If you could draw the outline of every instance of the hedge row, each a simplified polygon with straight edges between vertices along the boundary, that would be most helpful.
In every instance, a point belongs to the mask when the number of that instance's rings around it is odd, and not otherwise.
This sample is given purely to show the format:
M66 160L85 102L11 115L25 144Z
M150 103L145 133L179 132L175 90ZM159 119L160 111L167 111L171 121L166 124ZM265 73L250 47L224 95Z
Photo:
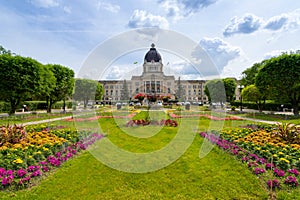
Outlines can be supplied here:
M45 110L47 109L47 105L45 101L27 101L23 103L28 107L30 111L41 110ZM4 102L0 102L0 113L7 112L10 110L10 103ZM59 109L63 107L63 101L55 103L52 107L52 109ZM66 101L66 108L72 108L72 101ZM21 109L23 108L22 105L21 105L19 109Z
M292 105L288 103L284 104L280 103L268 102L266 102L263 106L262 110L275 111L282 111L282 108L292 109ZM244 108L253 109L257 110L258 108L257 104L254 102L242 102L242 105ZM239 107L241 104L241 102L239 101L233 101L235 102L231 102L231 106ZM283 104L283 108L282 106Z

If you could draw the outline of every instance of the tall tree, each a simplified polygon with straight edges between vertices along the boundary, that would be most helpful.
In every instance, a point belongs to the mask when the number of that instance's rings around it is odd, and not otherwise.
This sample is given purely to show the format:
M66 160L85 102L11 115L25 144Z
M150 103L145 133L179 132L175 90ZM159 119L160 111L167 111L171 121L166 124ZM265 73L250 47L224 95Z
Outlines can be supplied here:
M98 82L97 83L95 95L95 101L103 100L102 99L104 93L104 89L102 84Z
M212 103L222 103L226 102L226 95L224 83L222 80L218 79L213 79L215 80L210 80L206 82L204 92L208 97L209 102Z
M14 114L16 110L25 99L29 97L29 95L35 94L38 91L40 91L41 82L42 64L31 58L27 58L19 56L14 56L10 54L2 54L0 57L0 94L1 98L10 103L11 108L10 109L9 114Z
M246 86L250 85L255 84L255 78L258 73L258 71L262 68L263 64L267 61L265 60L260 63L255 63L252 67L248 68L242 72L242 74L243 78L240 80L240 84Z
M89 79L76 79L75 82L75 91L73 96L74 100L81 101L85 102L84 103L84 108L86 108L89 101L90 100L94 100L96 95L97 87L99 84L97 81Z
M299 115L299 107L298 105L300 101L300 54L291 52L290 54L286 53L274 58L272 58L266 61L262 69L258 73L256 77L255 84L261 93L265 91L270 91L272 96L276 99L282 102L287 101L291 103L293 108L294 115Z
M237 87L236 82L236 80L232 78L226 78L222 80L224 84L225 89L226 97L227 102L230 102L234 100L236 87Z
M249 101L255 102L259 111L262 112L263 105L265 104L266 96L264 96L264 94L260 92L256 86L252 84L252 85L247 86L242 90L242 94L241 94L244 100Z
M46 97L47 105L47 112L51 114L52 105L58 101L64 101L64 108L62 109L65 109L65 101L69 98L70 98L73 92L74 84L74 71L66 67L56 64L48 64L47 67L51 70L54 75L55 79L55 88L48 94L50 95Z

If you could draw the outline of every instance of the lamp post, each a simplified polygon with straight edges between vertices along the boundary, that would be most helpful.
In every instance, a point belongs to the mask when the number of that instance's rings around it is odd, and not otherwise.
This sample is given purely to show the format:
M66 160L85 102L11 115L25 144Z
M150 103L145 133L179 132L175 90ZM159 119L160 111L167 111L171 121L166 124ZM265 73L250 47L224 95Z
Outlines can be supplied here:
M238 85L238 87L240 91L240 111L242 112L243 107L242 104L242 91L244 87L244 85Z

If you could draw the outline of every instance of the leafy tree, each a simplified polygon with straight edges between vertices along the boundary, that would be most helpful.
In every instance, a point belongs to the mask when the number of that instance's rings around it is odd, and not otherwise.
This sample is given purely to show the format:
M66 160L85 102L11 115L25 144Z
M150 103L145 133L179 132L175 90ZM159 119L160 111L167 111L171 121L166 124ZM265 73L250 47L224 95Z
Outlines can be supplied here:
M130 99L129 94L127 83L125 79L123 82L123 87L121 93L121 99L119 100L128 101L129 101L129 97Z
M74 71L66 67L56 64L48 64L47 66L52 72L55 78L55 86L51 91L47 97L46 95L47 108L47 112L50 113L53 105L55 102L63 100L64 102L63 110L64 108L65 110L65 101L72 95L74 86Z
M256 86L252 84L252 85L247 86L242 90L242 94L241 94L244 100L249 101L255 102L257 106L259 111L262 112L263 105L265 104L266 97L260 92Z
M74 100L81 101L85 102L84 103L84 108L86 108L89 101L90 100L94 100L97 92L97 87L99 84L97 81L89 79L76 79L75 82L75 91L73 96Z
M292 104L293 108L294 115L299 115L299 109L298 105L300 101L300 54L295 53L291 52L290 54L285 53L277 57L269 59L265 63L263 67L258 73L256 77L255 84L261 93L262 92L267 91L271 92L272 97L282 102L287 101Z
M236 87L237 87L235 79L231 78L226 78L222 80L224 84L225 89L226 97L227 102L230 102L234 100Z
M206 82L204 92L207 95L209 102L214 103L212 102L216 103L218 102L222 104L222 103L226 102L226 96L225 87L223 81L219 79L213 79L215 80L210 80Z
M51 94L51 92L53 92L56 87L56 79L52 71L48 65L42 65L41 76L40 75L41 80L39 90L35 93L37 94L33 94L35 97L36 98L40 100L46 100L48 96L49 98Z
M104 90L103 85L98 82L96 89L95 97L95 101L99 100L103 100L102 99L104 93Z
M0 55L3 54L7 54L12 55L11 51L10 50L6 50L3 46L0 45Z
M258 72L262 67L265 61L264 61L260 63L255 63L252 67L248 68L242 72L242 74L243 78L240 80L240 84L246 86L250 85L255 84L255 78Z
M19 56L14 56L10 54L0 54L0 95L2 99L10 103L11 108L10 109L9 114L14 114L16 110L24 100L28 98L31 94L35 94L38 91L40 91L40 86L42 85L41 80L42 68L42 64L31 58L27 58Z

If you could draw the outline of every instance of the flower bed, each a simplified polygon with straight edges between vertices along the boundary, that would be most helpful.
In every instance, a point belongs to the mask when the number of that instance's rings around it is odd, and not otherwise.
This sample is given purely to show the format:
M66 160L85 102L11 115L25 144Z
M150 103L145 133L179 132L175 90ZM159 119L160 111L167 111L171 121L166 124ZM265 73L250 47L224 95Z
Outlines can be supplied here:
M266 130L262 129L244 128L238 128L231 130L225 130L217 134L201 132L200 135L227 152L233 155L242 162L257 176L264 180L269 189L290 188L298 187L299 180L300 158L300 151L297 144L288 144L281 138L275 135L272 135L272 129Z
M106 118L110 118L125 119L134 117L137 114L134 112L126 116L113 116L109 115L105 116L97 116L86 118L81 118L77 117L79 118L75 117L76 118L71 117L64 120L66 121L73 122L73 121L78 122L91 121L95 121L99 119Z
M176 127L178 126L178 122L175 120L168 119L166 120L163 119L159 121L155 120L149 120L151 121L143 119L138 119L136 120L131 120L128 122L127 122L125 126L128 127L139 126L154 125L167 126L172 127Z
M103 137L103 135L88 132L80 133L78 131L61 127L55 127L51 128L40 125L29 128L28 129L27 135L24 127L18 127L19 133L17 132L13 135L16 139L7 140L0 145L0 189L6 189L10 188L17 189L30 186L34 181L35 177L40 177L52 169L60 166L64 162L78 154L81 150L85 150L87 147ZM5 138L8 132L3 126L0 133L0 138ZM20 139L20 134L23 136Z
M203 117L211 120L222 121L227 120L225 121L230 120L243 120L242 118L236 117L231 116L223 118L213 116L206 114L199 114L183 115L177 115L173 113L170 113L169 116L173 118L196 118Z

